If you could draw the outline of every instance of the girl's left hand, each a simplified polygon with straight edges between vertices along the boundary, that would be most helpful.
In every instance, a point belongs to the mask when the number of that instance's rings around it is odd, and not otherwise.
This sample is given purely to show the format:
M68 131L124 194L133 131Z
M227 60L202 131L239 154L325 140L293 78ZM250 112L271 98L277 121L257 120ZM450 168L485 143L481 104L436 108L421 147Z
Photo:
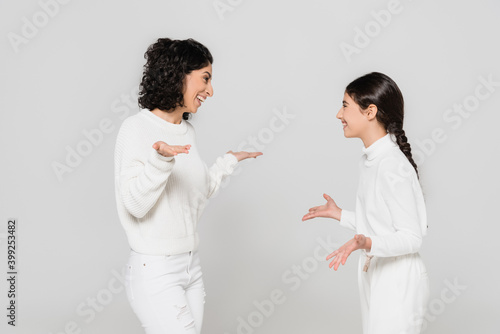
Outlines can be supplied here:
M354 251L360 249L366 249L371 250L371 239L366 237L361 234L356 234L354 238L350 240L341 247L329 255L328 255L326 259L327 261L334 258L332 262L329 265L330 268L334 268L335 272L337 270L340 264L344 265L349 255Z
M242 151L238 152L228 151L227 153L233 154L236 158L237 158L238 162L248 158L255 158L263 154L262 152L250 152Z

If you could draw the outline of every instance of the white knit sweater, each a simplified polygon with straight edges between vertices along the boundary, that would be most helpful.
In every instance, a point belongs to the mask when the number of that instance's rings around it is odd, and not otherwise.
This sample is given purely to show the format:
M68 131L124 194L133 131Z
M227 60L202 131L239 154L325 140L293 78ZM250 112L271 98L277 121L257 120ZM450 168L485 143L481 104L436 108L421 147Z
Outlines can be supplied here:
M230 175L238 161L234 155L228 153L218 159L209 170L198 154L194 128L190 123L184 120L179 124L168 123L145 108L139 113L128 118L123 122L117 138L115 150L115 193L119 218L128 238L130 246L135 252L152 255L172 255L196 250L199 242L197 224L208 198L218 190L224 177ZM163 141L170 145L192 145L189 153L167 158L157 153L151 146L158 141Z
M387 134L368 147L363 149L364 154L360 163L360 177L357 193L355 213L342 209L340 225L351 229L372 239L372 247L368 255L383 257L391 257L418 252L421 246L422 238L427 233L427 221L425 204L420 184L414 169L391 136Z

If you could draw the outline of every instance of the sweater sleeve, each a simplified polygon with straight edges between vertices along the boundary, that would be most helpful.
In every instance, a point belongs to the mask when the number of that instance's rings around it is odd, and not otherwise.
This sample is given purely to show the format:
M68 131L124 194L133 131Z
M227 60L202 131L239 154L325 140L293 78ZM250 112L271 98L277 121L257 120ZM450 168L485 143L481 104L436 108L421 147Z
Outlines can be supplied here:
M209 188L207 198L209 198L217 192L225 178L230 175L231 175L234 169L238 162L237 158L232 154L228 153L221 157L217 158L216 162L211 166L208 172L209 184Z
M421 188L416 173L402 173L400 169L396 168L398 163L386 164L386 168L381 168L378 176L379 180L381 194L386 205L392 221L394 232L380 236L370 236L372 240L372 247L368 255L383 257L387 257L398 256L418 252L422 243L422 237L426 234L427 225L425 205Z
M355 217L355 213L351 211L349 211L342 209L341 213L340 226L356 231Z
M144 158L144 152L138 153L145 148L137 144L139 141L136 134L124 128L119 134L117 140L117 147L119 162L118 179L117 179L120 197L124 206L129 213L137 218L143 218L155 204L165 187L172 170L176 160L172 157L164 157L152 148L147 158Z

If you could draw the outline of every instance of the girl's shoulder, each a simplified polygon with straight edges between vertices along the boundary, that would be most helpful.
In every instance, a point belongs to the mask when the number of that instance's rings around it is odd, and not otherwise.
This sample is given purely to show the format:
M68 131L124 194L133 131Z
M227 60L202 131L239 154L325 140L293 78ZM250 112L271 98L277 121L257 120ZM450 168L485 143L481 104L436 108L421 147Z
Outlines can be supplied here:
M382 176L387 175L397 176L409 180L418 179L414 168L411 164L405 154L397 147L388 150L380 157L378 165L378 174Z

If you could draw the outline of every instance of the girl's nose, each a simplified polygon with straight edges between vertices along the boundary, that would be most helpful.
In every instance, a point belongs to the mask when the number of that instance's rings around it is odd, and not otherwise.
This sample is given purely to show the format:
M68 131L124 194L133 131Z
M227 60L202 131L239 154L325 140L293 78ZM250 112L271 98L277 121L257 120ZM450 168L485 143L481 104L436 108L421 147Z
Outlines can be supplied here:
M336 116L337 119L341 119L343 115L342 112L342 107L338 112Z
M208 86L206 90L207 94L212 97L213 95L213 88L211 82L210 83L209 81Z

